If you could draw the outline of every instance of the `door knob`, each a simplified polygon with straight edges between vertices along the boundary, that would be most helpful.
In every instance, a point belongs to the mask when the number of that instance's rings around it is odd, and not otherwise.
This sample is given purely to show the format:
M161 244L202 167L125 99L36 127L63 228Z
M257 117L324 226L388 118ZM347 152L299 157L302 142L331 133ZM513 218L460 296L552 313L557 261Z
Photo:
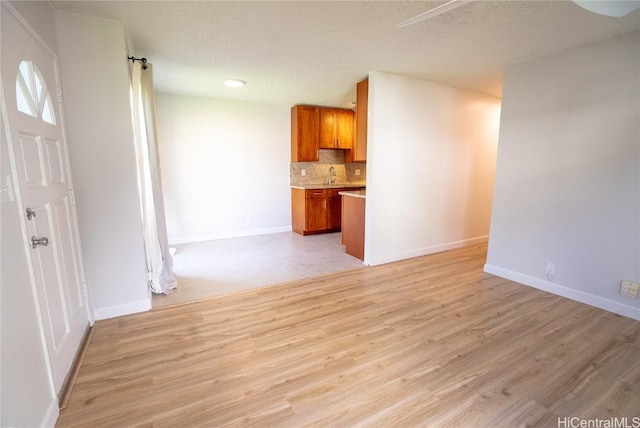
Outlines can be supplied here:
M28 220L32 220L35 216L36 218L36 213L34 210L30 208L26 208L26 215Z
M31 238L31 243L32 249L36 249L38 245L44 246L48 246L49 242L49 241L48 237L45 237L37 238L33 235Z

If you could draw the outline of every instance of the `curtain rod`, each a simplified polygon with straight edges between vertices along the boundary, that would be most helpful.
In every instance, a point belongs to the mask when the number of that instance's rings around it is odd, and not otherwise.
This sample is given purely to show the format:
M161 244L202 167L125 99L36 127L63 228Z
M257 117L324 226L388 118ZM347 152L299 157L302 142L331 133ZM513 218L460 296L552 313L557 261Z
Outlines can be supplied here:
M146 70L147 68L147 59L143 57L141 58L136 58L133 56L129 56L128 59L129 60L133 62L138 61L142 63L142 68Z

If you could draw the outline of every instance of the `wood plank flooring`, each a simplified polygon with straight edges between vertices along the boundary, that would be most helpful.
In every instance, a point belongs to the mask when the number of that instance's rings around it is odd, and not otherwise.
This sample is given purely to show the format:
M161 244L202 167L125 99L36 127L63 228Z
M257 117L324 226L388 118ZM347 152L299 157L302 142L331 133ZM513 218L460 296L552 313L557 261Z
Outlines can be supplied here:
M108 427L143 426L174 427L279 426L283 427L420 426L500 427L523 426L558 427L558 417L599 418L640 417L640 322L632 320L483 273L487 245L478 245L409 260L280 285L115 319L98 321L67 408L61 412L58 427Z

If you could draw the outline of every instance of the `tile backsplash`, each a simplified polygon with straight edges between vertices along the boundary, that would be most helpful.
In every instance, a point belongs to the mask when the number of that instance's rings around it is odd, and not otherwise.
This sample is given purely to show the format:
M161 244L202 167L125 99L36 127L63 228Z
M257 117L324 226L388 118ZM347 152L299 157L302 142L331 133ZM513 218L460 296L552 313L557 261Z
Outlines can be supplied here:
M364 184L366 181L366 163L345 163L344 158L344 151L340 150L319 150L319 162L292 162L290 165L290 185L304 185L323 184L328 176L330 168L333 167L335 171L335 183L360 183ZM356 175L356 170L359 170L360 175ZM305 175L301 175L304 169Z

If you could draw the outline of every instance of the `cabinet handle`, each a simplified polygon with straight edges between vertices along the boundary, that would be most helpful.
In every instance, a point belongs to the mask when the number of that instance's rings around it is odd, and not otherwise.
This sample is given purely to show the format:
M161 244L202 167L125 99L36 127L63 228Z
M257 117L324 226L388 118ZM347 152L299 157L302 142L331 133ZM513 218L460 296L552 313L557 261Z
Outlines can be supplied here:
M327 207L327 203L326 198L323 202L323 209L325 209L325 211Z

